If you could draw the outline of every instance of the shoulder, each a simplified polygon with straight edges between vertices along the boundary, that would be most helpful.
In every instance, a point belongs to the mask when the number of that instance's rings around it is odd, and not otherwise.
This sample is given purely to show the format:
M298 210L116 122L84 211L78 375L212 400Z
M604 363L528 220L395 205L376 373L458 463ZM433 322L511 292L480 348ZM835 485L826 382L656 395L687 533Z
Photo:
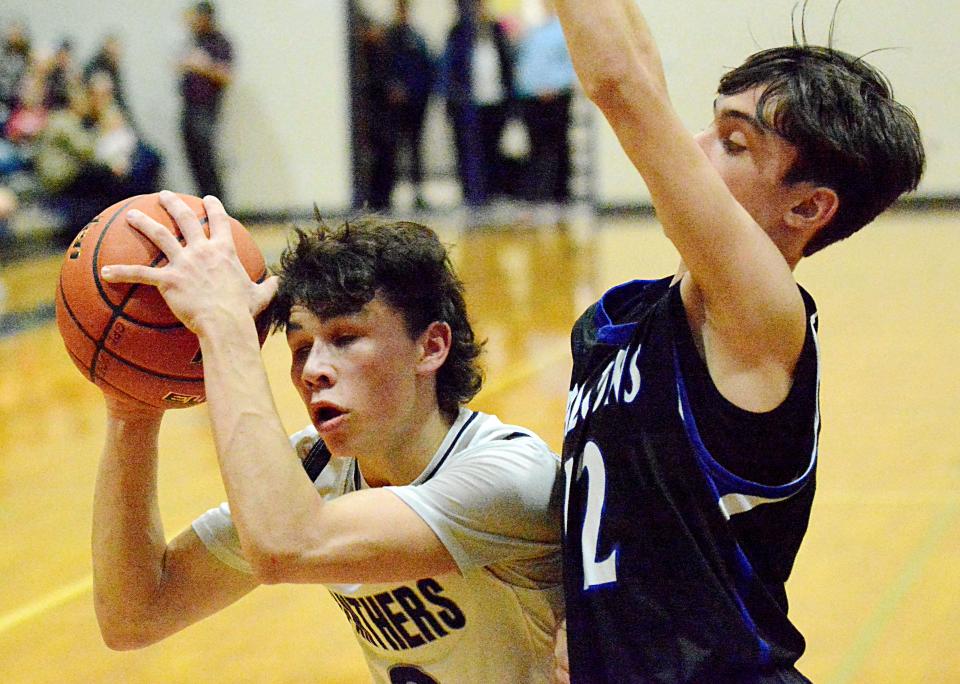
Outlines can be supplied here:
M507 456L525 461L537 461L549 465L557 461L557 457L543 439L534 432L521 426L504 423L496 416L475 411L463 427L465 439L461 443L455 454L457 461L465 461L503 456Z

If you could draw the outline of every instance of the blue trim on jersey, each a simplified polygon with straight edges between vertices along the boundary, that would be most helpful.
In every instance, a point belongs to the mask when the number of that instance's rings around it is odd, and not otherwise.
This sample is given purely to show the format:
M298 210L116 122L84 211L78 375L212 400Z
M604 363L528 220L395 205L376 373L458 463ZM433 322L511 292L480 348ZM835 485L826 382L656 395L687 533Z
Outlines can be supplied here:
M705 471L706 480L718 504L722 495L714 475L718 475L725 480L727 476L736 480L740 479L722 468L712 457L702 441L693 415L679 363L679 355L675 345L673 352L674 368L678 392L680 416L692 448L702 467ZM739 544L734 544L734 558L736 565L736 584L734 598L741 616L748 629L755 637L760 651L760 658L763 665L769 664L771 650L768 642L763 638L742 597L756 574ZM748 484L758 484L743 480Z
M689 400L679 363L679 356L675 346L674 351L674 366L678 392L680 414L692 446L712 484L717 491L718 499L729 494L740 494L761 497L765 499L784 499L794 495L806 486L817 461L817 441L815 436L813 450L807 469L794 481L781 485L766 485L742 478L730 472L715 460L706 448L699 433ZM814 432L816 432L819 419L819 409L815 414ZM818 374L817 385L819 389L819 357L817 363Z
M816 463L818 452L816 435L819 425L819 396L820 372L819 345L816 328L817 313L812 313L809 322L817 356L817 395L814 419L814 445L809 464L805 472L792 482L782 485L765 485L742 478L730 472L715 460L703 442L693 413L680 365L678 349L674 343L673 360L678 396L678 410L691 446L704 472L708 484L720 507L722 498L729 494L739 494L759 497L770 500L781 500L791 497L807 485ZM739 544L734 543L734 558L737 572L735 600L746 626L756 637L760 653L761 664L770 664L771 646L761 635L742 598L755 576L754 569Z
M603 294L597 304L594 317L595 328L598 342L618 346L623 346L629 343L639 323L633 322L614 324L606 310L605 302L623 290L630 288L644 289L649 286L660 281L656 280L645 280L637 279L615 286Z

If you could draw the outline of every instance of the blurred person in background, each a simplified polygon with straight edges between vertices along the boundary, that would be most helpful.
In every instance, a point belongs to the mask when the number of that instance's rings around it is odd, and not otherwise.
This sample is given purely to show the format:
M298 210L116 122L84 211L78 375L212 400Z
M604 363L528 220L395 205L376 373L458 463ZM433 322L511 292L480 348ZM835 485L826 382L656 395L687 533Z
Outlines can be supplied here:
M128 123L135 128L134 120L129 106L121 68L122 46L118 36L109 33L103 40L98 50L85 65L82 74L84 83L89 85L92 77L99 72L106 73L111 78L113 97L116 104L122 111Z
M447 101L447 112L454 130L458 172L466 204L473 206L485 205L493 196L504 194L508 187L505 181L505 164L500 148L500 142L510 105L514 98L513 59L505 29L491 17L481 0L458 0L460 17L450 31L440 68L440 89Z
M39 181L53 207L63 215L64 220L55 236L57 244L67 244L83 224L102 209L128 196L157 190L160 161L157 155L143 145L115 99L112 79L107 72L96 72L91 75L89 85L72 96L70 107L52 111L46 126L39 136L34 165Z
M72 93L81 87L80 75L74 62L74 51L73 42L69 39L63 39L58 46L49 63L49 68L46 73L43 103L49 109L54 110L68 108L70 105Z
M552 8L545 7L538 21L520 37L517 44L515 76L521 114L529 135L529 159L523 185L524 199L540 203L566 203L570 197L569 184L571 169L569 135L571 106L576 78L559 20Z
M421 151L422 135L427 106L434 81L434 61L424 39L409 22L409 0L397 0L395 22L377 36L377 43L371 53L371 85L376 91L376 97L381 107L380 113L370 121L372 142L371 151L373 155L369 196L370 208L376 210L389 208L391 195L397 180L397 155L405 147L409 154L410 179L414 186L416 208L426 208L423 192L424 175Z
M226 203L222 181L217 166L216 141L224 92L232 79L233 46L217 26L214 5L203 0L195 4L186 14L191 34L191 47L178 64L181 76L181 94L183 102L181 127L184 149L199 195L215 195Z
M18 21L8 25L4 33L3 44L0 50L0 129L4 126L7 120L19 103L20 92L24 78L30 65L31 57L31 44L28 32L24 24Z

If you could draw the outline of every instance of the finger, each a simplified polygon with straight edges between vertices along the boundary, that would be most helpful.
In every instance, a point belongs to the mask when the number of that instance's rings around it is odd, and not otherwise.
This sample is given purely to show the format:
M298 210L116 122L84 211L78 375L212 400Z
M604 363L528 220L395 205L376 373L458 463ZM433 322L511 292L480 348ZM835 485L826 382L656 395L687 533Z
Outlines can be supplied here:
M162 269L143 265L111 265L102 267L101 275L104 280L110 283L130 283L150 285L158 287L166 282Z
M211 240L223 241L233 244L232 232L229 217L221 201L216 196L208 195L203 198L203 203L208 217L210 236Z
M202 239L206 237L200 220L193 210L178 196L172 192L165 190L159 193L160 204L170 215L176 223L187 244Z
M253 315L256 316L263 312L270 304L276 295L280 279L276 276L272 276L255 287L255 299L253 305Z
M147 238L170 259L182 248L177 239L167 227L156 221L139 210L134 209L127 212L126 217L127 222Z

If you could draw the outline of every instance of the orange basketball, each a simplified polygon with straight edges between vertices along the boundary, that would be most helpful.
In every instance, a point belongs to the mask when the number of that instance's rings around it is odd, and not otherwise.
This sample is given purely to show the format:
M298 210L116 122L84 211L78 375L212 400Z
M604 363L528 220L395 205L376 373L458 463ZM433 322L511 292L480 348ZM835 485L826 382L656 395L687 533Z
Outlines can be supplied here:
M68 249L62 265L56 296L56 317L59 330L71 359L80 370L106 393L160 408L175 408L191 406L204 401L203 368L198 338L177 320L155 287L138 284L110 284L100 278L102 266L117 264L139 264L162 266L167 259L149 240L126 222L125 215L130 209L138 209L165 226L180 239L180 230L160 204L158 193L128 198L105 209L82 229ZM252 281L261 282L268 276L263 256L245 228L231 217L232 234L238 255ZM208 233L206 214L200 197L179 195L196 212ZM261 331L261 345L266 335Z

